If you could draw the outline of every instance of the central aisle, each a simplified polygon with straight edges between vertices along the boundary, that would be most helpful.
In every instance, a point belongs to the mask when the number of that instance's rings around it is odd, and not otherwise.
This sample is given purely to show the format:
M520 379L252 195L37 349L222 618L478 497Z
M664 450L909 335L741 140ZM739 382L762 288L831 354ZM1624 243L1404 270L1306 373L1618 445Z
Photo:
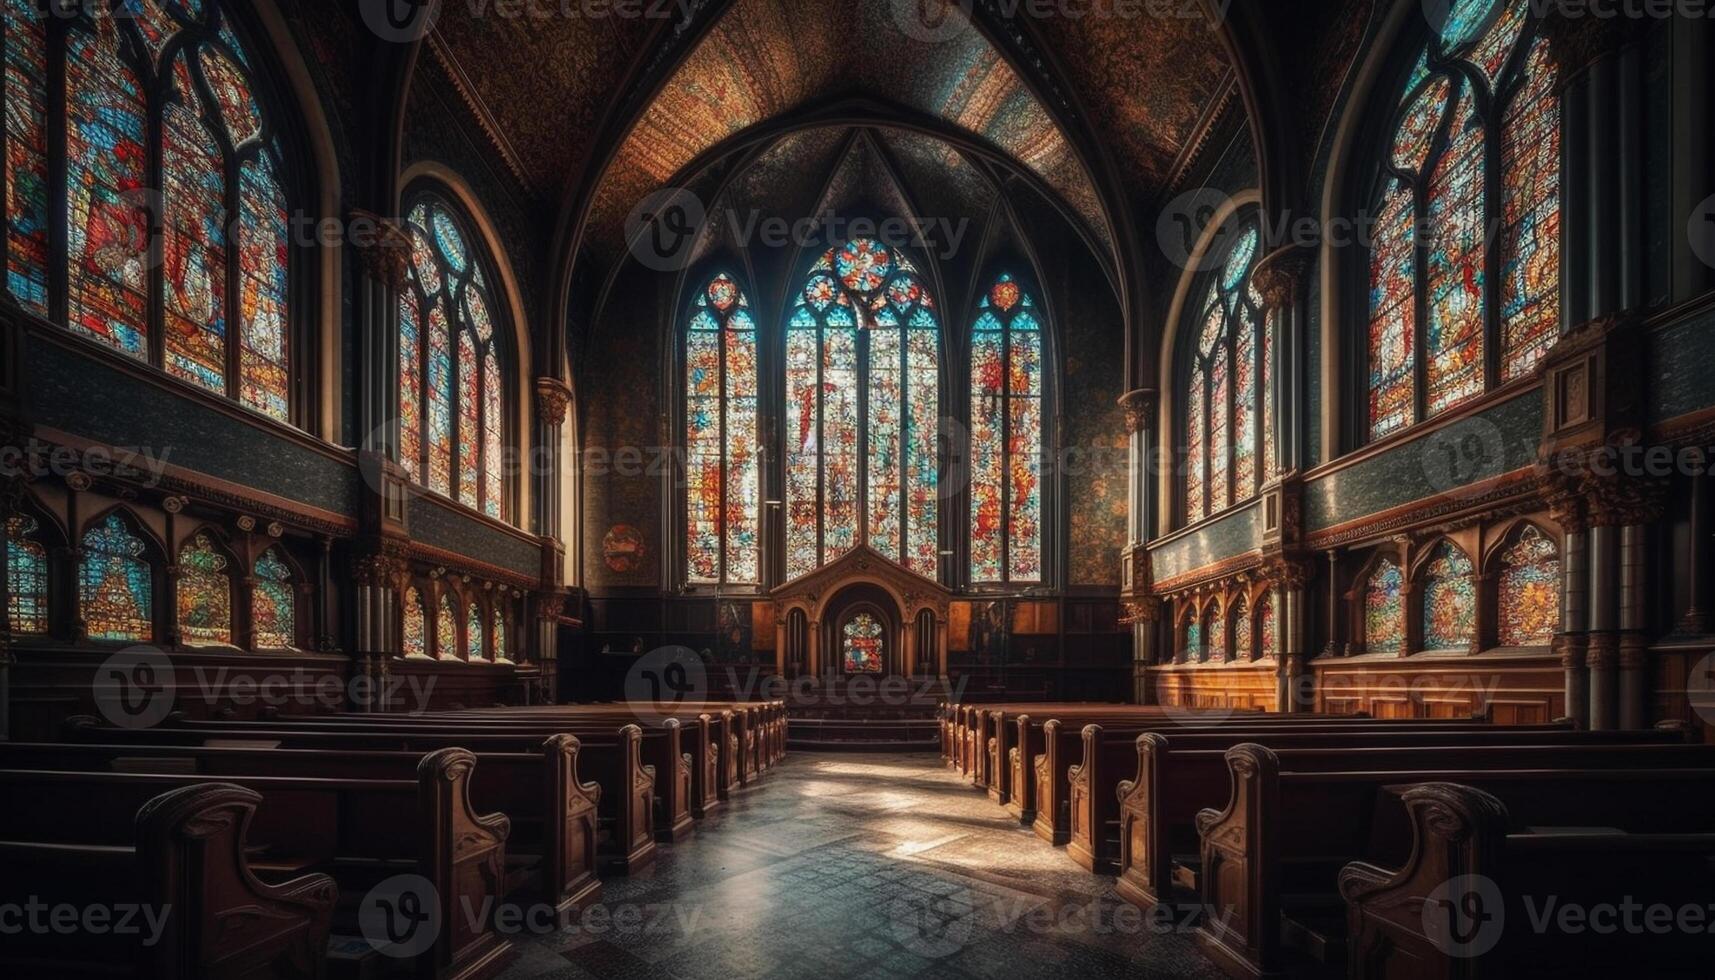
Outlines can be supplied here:
M563 931L518 941L522 952L506 977L698 978L987 977L1221 977L1188 934L1198 910L1180 909L1153 919L1114 897L1111 876L1090 876L929 754L796 754L701 822L689 846L665 847L654 867L633 879L608 879L604 902Z

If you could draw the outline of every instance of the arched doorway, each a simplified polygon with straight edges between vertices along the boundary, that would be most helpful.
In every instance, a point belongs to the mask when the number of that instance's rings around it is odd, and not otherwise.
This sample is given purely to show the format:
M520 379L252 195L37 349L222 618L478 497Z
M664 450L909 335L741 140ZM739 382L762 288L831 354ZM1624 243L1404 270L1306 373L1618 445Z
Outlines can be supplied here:
M903 672L901 610L886 591L874 585L860 584L848 587L830 601L823 625L825 632L822 648L832 654L824 658L824 673L836 676L892 676Z

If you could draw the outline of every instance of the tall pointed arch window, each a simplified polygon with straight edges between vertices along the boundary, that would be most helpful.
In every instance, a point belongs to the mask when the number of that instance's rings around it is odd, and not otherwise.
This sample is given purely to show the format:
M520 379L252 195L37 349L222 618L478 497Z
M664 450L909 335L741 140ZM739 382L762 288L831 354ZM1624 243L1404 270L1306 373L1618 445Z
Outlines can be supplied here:
M1559 333L1560 119L1549 43L1529 14L1529 0L1457 0L1420 56L1399 101L1371 207L1376 219L1368 273L1366 433L1377 439L1455 407L1497 385L1528 376ZM1491 228L1498 233L1497 247L1490 247Z
M786 577L800 577L863 542L920 575L936 579L939 566L939 395L941 326L934 299L916 267L905 255L874 239L860 238L824 253L811 269L787 322L784 428L786 493Z
M1363 628L1365 648L1368 653L1400 653L1404 650L1405 630L1405 583L1401 568L1390 559L1381 558L1370 573L1362 592L1363 604Z
M1002 274L980 299L971 337L971 575L974 582L1040 583L1043 575L1044 346L1040 307L1010 274Z
M87 636L91 639L142 642L153 639L153 570L147 555L148 546L117 511L84 533L81 545L81 566L79 576L79 610Z
M296 641L295 591L292 572L275 546L265 551L254 566L251 607L255 649L285 649L293 647Z
M760 541L761 491L757 328L748 298L731 275L722 271L709 280L693 299L684 340L686 463L687 577L692 584L755 583L761 582Z
M496 300L486 258L473 250L463 222L444 198L425 192L408 211L407 231L412 240L412 258L399 313L400 462L413 479L432 490L497 519L507 519L505 468L507 377L504 339L496 319Z
M46 634L49 629L49 567L47 550L37 536L41 525L36 518L25 514L15 514L6 519L6 582L8 625L11 632L18 634Z
M468 605L466 627L466 661L479 662L487 659L485 641L485 628L480 606L474 602Z
M5 68L5 286L25 310L67 323L75 331L281 421L291 420L288 208L279 131L255 94L250 59L223 5L212 0L130 0L113 12L92 3L49 23L33 0L0 0ZM64 199L65 254L50 244L51 209ZM64 99L49 99L50 80L64 76Z
M232 583L229 560L216 546L208 532L202 531L180 550L178 564L177 589L177 619L181 640L188 645L232 645Z
M1497 588L1498 640L1501 646L1548 645L1560 626L1561 565L1556 545L1534 525L1526 525L1523 530L1501 554L1501 569Z
M441 597L436 622L436 654L439 659L448 660L458 660L461 652L458 633L458 619L453 596L444 593Z
M1273 416L1268 393L1271 388L1274 322L1264 311L1262 298L1251 278L1260 248L1259 231L1252 225L1237 236L1212 274L1187 338L1189 350L1184 392L1184 443L1187 453L1184 501L1186 522L1195 522L1252 498L1274 472Z
M402 636L402 653L407 657L428 658L428 614L418 587L412 586L406 589L403 599Z

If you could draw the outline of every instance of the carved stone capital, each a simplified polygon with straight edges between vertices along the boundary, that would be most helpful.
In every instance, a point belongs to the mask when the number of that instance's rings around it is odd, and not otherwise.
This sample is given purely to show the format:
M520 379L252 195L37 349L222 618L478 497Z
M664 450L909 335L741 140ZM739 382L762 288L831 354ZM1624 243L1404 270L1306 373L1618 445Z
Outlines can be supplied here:
M565 607L566 593L545 593L537 595L535 604L536 618L543 622L557 622L561 616Z
M1620 637L1617 660L1620 670L1640 670L1646 667L1649 659L1647 638L1641 633L1629 632Z
M353 232L350 238L365 272L394 292L400 292L406 287L413 251L411 238L402 219L384 217L363 209L353 209L349 216ZM364 234L355 233L359 227L370 233Z
M571 390L565 383L556 378L544 377L536 380L536 401L538 416L542 421L554 426L564 425L572 398Z
M1307 585L1312 575L1310 562L1284 558L1280 558L1271 561L1261 569L1259 576L1275 586L1288 591L1301 590Z
M1252 273L1252 280L1262 297L1266 310L1285 310L1292 306L1302 291L1305 277L1311 267L1313 256L1311 249L1292 243L1275 250L1259 260Z
M1121 609L1121 621L1122 625L1152 624L1160 621L1162 610L1162 601L1156 596L1145 596L1137 599L1123 602Z
M1152 427L1156 416L1158 401L1158 393L1151 389L1136 389L1123 394L1118 401L1124 411L1128 434L1138 433Z
M1609 632L1589 633L1586 663L1593 670L1603 670L1612 669L1618 665L1619 657L1620 638L1618 634Z
M1552 641L1552 648L1563 669L1576 670L1583 669L1586 665L1586 649L1587 637L1581 634L1557 634Z
M389 539L383 539L369 544L365 551L353 558L352 571L353 579L359 586L400 589L409 577L409 565L403 555L403 544Z

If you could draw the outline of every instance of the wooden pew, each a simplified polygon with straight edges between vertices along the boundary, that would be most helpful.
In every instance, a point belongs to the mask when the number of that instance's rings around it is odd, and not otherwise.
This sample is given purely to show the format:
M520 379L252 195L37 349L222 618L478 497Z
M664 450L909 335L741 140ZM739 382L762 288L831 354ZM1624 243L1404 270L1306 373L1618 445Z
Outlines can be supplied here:
M248 831L262 796L241 786L197 781L153 796L132 812L102 803L113 823L105 833L80 835L64 825L42 835L0 813L0 875L9 896L29 896L51 907L107 908L118 922L120 909L148 909L155 916L160 935L79 932L72 935L23 929L0 945L0 967L11 976L130 976L162 980L237 976L263 978L319 977L323 972L338 887L327 874L307 874L273 886L258 879L247 863ZM12 797L10 809L39 809L43 803ZM148 928L148 919L138 913L133 923L140 931Z
M1229 974L1247 976L1277 972L1289 967L1288 949L1331 963L1343 956L1346 917L1337 888L1343 865L1359 859L1390 866L1407 864L1412 830L1401 798L1405 787L1418 782L1454 782L1491 793L1503 801L1521 826L1599 826L1632 833L1706 833L1715 825L1715 769L1518 769L1298 772L1282 769L1280 756L1265 746L1247 742L1226 753L1232 788L1225 810L1202 810L1197 819L1201 842L1203 902L1220 924L1198 928L1199 943Z
M479 752L471 784L473 806L486 812L506 812L513 824L508 843L508 895L526 888L561 914L587 908L602 898L597 856L599 784L578 779L580 743L572 734L558 734L545 739L538 752ZM214 778L230 775L261 774L289 777L355 779L414 779L423 754L409 751L346 751L126 744L0 742L0 769L179 773Z
M451 735L506 734L540 737L557 733L570 733L586 739L608 737L621 725L636 722L632 713L618 714L576 714L535 719L497 720L451 717L329 715L257 722L181 722L190 730L221 730L240 729L275 730L283 727L310 732L351 732L376 731ZM695 826L691 806L695 761L684 749L683 725L678 718L669 717L642 729L642 751L645 764L654 768L654 830L657 841L671 842L685 838ZM705 743L700 751L706 754L710 749Z
M476 756L461 749L446 749L423 756L415 780L369 780L230 775L223 780L261 796L248 826L250 844L267 846L267 855L249 861L253 869L292 873L325 868L346 896L356 899L393 874L412 871L430 882L438 898L439 918L433 946L419 961L421 975L458 980L491 976L506 964L512 945L475 913L498 905L505 878L505 847L511 824L504 814L478 815L469 804L469 783ZM147 801L168 791L206 783L199 775L0 770L0 786L11 800L29 799L31 806L4 808L0 836L52 843L68 841L124 844L131 832L131 816ZM355 912L355 901L336 905L336 916Z
M1715 937L1701 915L1715 889L1715 833L1644 833L1594 829L1545 833L1525 828L1502 800L1480 789L1451 783L1427 783L1407 788L1401 797L1413 831L1408 861L1393 869L1356 861L1342 869L1337 884L1347 906L1349 975L1355 978L1451 977L1474 974L1517 977L1629 976L1706 977L1715 958ZM1533 919L1555 914L1548 902L1587 910L1628 905L1669 910L1696 908L1700 912L1697 928L1681 929L1677 914L1668 929L1656 928L1640 913L1636 929L1588 929L1576 936L1536 929ZM1426 910L1448 899L1446 884L1463 875L1475 879L1453 900L1493 903L1499 907L1459 908L1469 932L1426 928Z
M1032 827L1040 837L1056 845L1070 842L1071 830L1072 765L1083 758L1083 728L1089 724L1102 724L1113 739L1150 731L1183 735L1221 731L1358 733L1368 731L1442 733L1466 729L1488 734L1498 730L1484 722L1461 721L1378 721L1370 718L1248 713L1228 716L1225 712L1187 716L1156 711L1152 713L1064 712L1044 723L1034 716L1021 715L1018 730L1018 758L1013 761L1014 784L1025 788L1019 814L1028 808L1033 814ZM1564 730L1558 726L1544 726L1541 730Z
M1198 852L1196 821L1199 811L1224 804L1231 789L1225 751L1246 740L1270 746L1294 769L1314 771L1408 767L1531 768L1560 763L1579 763L1593 767L1629 764L1632 759L1648 758L1651 767L1671 769L1715 764L1715 749L1690 745L1667 733L1520 732L1505 728L1486 731L1420 732L1367 731L1330 733L1241 731L1197 734L1143 733L1131 739L1132 762L1121 761L1112 742L1101 745L1087 807L1074 807L1099 844L1093 847L1078 827L1073 833L1098 868L1118 860L1117 892L1131 902L1147 909L1170 895L1175 855ZM1135 769L1131 778L1120 780L1112 793L1104 791L1123 766ZM1074 855L1087 868L1086 855Z
M338 728L299 726L263 727L259 724L234 723L238 727L153 728L136 730L104 728L85 715L68 720L65 730L68 741L166 745L213 744L276 746L287 749L397 751L427 752L457 746L477 753L538 751L544 736L533 731L493 732L414 731L404 727ZM580 777L599 784L598 859L602 872L628 874L641 870L655 860L654 805L655 769L642 760L643 733L636 725L629 725L612 732L592 733L579 738Z

